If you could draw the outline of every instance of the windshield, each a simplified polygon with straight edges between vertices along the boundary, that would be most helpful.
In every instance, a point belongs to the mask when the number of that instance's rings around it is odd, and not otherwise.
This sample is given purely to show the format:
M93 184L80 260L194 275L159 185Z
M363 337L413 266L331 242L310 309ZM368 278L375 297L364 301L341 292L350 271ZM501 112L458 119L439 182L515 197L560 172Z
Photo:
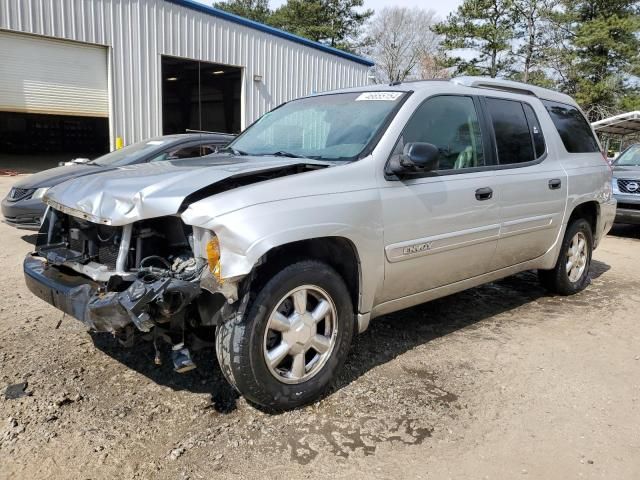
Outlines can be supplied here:
M144 156L157 150L160 150L169 143L168 140L153 139L155 140L147 140L132 144L121 149L115 150L92 161L90 164L104 166L121 166L128 165L135 162Z
M404 95L402 92L362 92L356 93L331 94L300 99L288 103L266 114L229 145L229 149L241 154L289 156L328 160L353 160L366 148Z
M615 166L640 166L640 144L631 147L621 154L615 162Z

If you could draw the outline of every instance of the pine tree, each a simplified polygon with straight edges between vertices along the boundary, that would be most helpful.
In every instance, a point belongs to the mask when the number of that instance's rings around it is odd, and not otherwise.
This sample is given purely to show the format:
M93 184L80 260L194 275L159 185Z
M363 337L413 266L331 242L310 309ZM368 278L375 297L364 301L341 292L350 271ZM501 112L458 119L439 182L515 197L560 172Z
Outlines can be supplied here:
M277 27L300 36L316 41L325 41L330 35L330 25L326 24L325 18L326 16L323 10L323 3L319 0L289 0L284 4L275 10L272 20L272 24Z
M555 44L555 35L551 27L551 15L560 0L512 0L511 8L514 24L514 41L512 45L512 70L508 76L515 80L547 87L552 87L554 83L547 73L549 66L548 52Z
M269 0L229 0L227 1L221 1L213 4L214 7L261 23L268 23L272 13L269 7Z
M563 89L575 97L593 121L599 119L601 111L609 112L638 105L638 75L640 71L640 2L625 0L562 0L562 12L556 16L559 25L565 25L569 53L565 55L565 77L562 83Z
M373 15L373 11L369 9L363 10L364 0L289 0L283 5L274 11L269 8L269 0L227 0L214 3L214 7L263 23L282 29L300 36L338 48L348 50L355 50L358 46L358 40L364 23Z
M271 24L277 27L318 42L324 43L333 47L349 50L353 50L357 45L357 39L364 23L373 14L373 10L359 10L363 5L363 0L288 0L286 4L277 9L270 20Z
M511 43L515 35L512 11L512 0L464 0L457 10L448 16L446 20L434 27L434 31L443 36L442 48L447 54L450 64L455 66L458 74L484 75L494 77L505 74L510 70L510 61ZM450 51L461 50L472 50L476 54L469 59L462 56L452 57Z

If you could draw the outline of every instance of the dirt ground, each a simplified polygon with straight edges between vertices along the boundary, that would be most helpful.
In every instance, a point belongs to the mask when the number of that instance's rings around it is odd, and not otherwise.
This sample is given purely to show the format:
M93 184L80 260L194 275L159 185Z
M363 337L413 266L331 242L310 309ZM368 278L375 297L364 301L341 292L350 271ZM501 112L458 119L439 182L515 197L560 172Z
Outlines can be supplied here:
M20 265L36 236L0 224L0 392L8 385L26 381L28 396L11 400L0 397L0 478L98 479L103 478L209 479L214 478L457 479L572 478L640 479L640 228L617 227L596 252L591 272L592 282L585 292L570 298L548 296L538 285L534 274L527 273L378 319L356 342L333 391L320 403L281 415L264 414L236 396L222 378L212 350L202 350L196 357L200 369L183 375L173 373L168 363L154 367L152 346L143 344L127 351L109 336L90 336L79 323L32 296L24 285ZM0 197L4 195L15 178L0 178Z

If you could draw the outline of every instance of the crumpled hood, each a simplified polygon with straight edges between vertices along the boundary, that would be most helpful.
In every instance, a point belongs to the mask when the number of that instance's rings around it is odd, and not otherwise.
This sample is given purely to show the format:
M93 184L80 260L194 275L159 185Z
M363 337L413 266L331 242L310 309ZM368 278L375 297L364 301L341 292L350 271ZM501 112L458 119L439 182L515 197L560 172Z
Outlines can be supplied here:
M296 158L262 157L247 157L223 155L217 155L193 159L142 164L124 167L96 175L70 180L50 189L44 197L44 201L53 207L75 215L84 214L92 221L117 226L125 225L139 220L177 214L186 196L230 177L299 164L311 164L326 165L325 162Z

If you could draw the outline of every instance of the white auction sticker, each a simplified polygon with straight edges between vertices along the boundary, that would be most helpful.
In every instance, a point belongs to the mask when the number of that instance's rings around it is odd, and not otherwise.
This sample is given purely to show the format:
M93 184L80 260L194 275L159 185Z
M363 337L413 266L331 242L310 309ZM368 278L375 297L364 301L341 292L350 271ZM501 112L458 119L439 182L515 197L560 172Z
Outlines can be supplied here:
M366 92L359 95L356 99L356 101L394 101L399 98L402 94L402 92Z

